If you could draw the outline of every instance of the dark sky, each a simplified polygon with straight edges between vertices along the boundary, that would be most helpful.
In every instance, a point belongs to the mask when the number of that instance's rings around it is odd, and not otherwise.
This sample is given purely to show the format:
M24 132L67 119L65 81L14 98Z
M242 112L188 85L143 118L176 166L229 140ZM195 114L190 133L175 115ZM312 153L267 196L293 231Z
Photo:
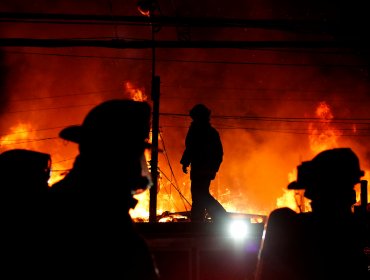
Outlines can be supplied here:
M189 177L181 173L180 158L189 121L188 111L196 103L204 103L212 109L212 123L220 131L225 151L224 162L212 189L230 211L256 212L265 213L284 201L286 186L300 161L310 159L323 148L350 146L359 154L365 170L369 169L370 150L368 146L370 113L369 109L369 62L366 44L369 17L362 1L236 1L158 0L159 8L155 16L209 18L274 21L281 20L291 23L284 27L254 28L250 26L233 27L161 26L155 34L155 39L178 42L217 41L273 41L350 42L350 47L302 48L284 47L244 48L156 48L155 73L161 80L160 116L161 143L167 152L160 156L159 165L163 173L159 204L165 210L184 210L169 179L188 197ZM16 147L26 147L50 153L53 158L55 174L70 167L77 150L73 143L65 143L58 138L59 129L68 125L80 123L88 110L101 101L112 98L130 97L127 81L134 90L141 90L150 99L150 87L152 71L152 52L151 48L137 49L119 49L84 47L57 47L1 46L0 51L0 84L1 116L0 121L1 151ZM141 16L134 1L4 1L0 1L0 38L59 39L93 39L106 40L117 39L132 41L151 39L151 28L146 25L134 25L116 21L99 24L95 22L56 22L5 18L4 13L46 13L88 15L107 15L114 19L120 16ZM316 114L320 110L327 109L325 114ZM19 134L20 127L29 133ZM168 199L170 192L174 197L174 202Z

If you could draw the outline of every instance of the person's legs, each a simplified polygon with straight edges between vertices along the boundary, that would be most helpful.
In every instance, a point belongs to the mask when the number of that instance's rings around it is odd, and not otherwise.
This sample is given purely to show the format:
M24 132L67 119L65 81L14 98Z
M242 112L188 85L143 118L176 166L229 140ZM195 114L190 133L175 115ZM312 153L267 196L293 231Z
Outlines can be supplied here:
M205 221L205 215L206 211L212 220L217 220L226 218L227 214L226 210L210 193L210 188L211 180L202 178L201 179L197 178L193 178L191 185L192 202L191 217L191 221Z
M193 178L191 182L192 207L191 210L191 221L204 221L205 219L205 212L207 203L208 195L208 190L210 183L210 181L208 180Z
M207 203L206 208L208 212L209 215L213 221L218 220L224 219L227 217L227 213L226 209L222 206L220 202L213 197L209 192L207 198Z

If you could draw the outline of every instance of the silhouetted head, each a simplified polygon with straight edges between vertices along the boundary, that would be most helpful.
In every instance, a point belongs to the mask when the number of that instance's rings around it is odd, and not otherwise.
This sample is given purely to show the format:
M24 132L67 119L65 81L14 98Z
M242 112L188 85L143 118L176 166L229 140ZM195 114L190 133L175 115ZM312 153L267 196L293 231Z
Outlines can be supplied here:
M150 129L151 106L145 102L121 99L116 99L103 102L98 105L89 112L81 125L76 125L68 127L62 130L59 135L62 138L79 144L80 155L79 164L82 171L85 177L91 176L91 181L100 182L104 180L106 187L105 191L116 193L123 186L129 186L132 194L139 189L147 188L149 183L147 177L141 175L144 171L148 174L147 170L143 170L148 167L145 160L144 152L150 145L148 141Z
M197 104L190 110L189 114L193 120L210 120L211 110L207 108L204 104Z
M141 150L148 146L146 141L148 140L150 127L150 117L151 109L149 104L144 102L120 99L116 99L103 102L92 109L86 116L82 124L68 127L62 130L59 134L61 138L77 143L81 146L95 144L95 149L103 147L105 151L108 147L103 144L109 144L117 146L122 146L122 144L127 144L136 149Z
M48 182L50 176L51 160L51 156L48 154L36 151L24 149L12 149L3 152L0 156L0 184L2 189L1 191L20 194L38 194L47 192L49 187Z
M298 168L298 172L297 181L289 184L288 189L304 189L305 191L304 195L313 201L318 200L325 200L329 203L333 200L352 202L349 204L354 204L356 201L354 186L361 181L360 180L364 173L361 169L359 160L356 154L349 148L337 148L322 151L310 161L303 162Z

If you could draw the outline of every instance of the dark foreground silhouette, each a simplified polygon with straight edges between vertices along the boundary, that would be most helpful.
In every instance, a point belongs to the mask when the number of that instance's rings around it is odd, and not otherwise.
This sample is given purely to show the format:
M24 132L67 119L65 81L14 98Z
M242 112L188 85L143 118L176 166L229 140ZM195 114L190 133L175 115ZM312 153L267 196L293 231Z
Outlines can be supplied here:
M265 235L260 253L256 280L302 280L325 279L352 279L361 280L369 279L366 256L364 252L368 238L364 219L352 212L352 206L356 201L356 194L354 188L364 174L360 167L359 161L355 153L350 148L338 148L321 152L310 161L304 162L298 168L298 176L297 181L290 184L289 189L305 189L305 197L311 200L312 212L298 214L289 208L282 208L272 211L268 219Z
M137 202L133 197L136 193L147 190L151 186L151 182L144 154L145 149L149 147L147 141L149 136L151 109L148 103L129 100L110 100L98 105L89 112L81 125L68 127L59 133L62 138L79 144L79 153L72 169L66 177L49 188L46 199L30 196L22 200L16 199L3 213L5 217L2 230L3 250L1 250L3 267L2 272L14 279L30 278L35 279L116 279L158 280L159 276L153 257L144 239L138 232L129 214L129 210L135 207Z

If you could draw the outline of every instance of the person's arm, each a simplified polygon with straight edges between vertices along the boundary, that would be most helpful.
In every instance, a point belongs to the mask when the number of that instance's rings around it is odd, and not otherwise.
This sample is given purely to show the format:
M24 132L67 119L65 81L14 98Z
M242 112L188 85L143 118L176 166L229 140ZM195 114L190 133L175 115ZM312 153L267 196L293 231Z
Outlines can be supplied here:
M192 157L192 148L193 150L192 144L194 136L193 135L194 133L192 127L190 127L186 136L185 143L185 149L181 158L180 163L181 165L182 163L182 169L185 174L189 173L188 172L188 167L190 166Z

